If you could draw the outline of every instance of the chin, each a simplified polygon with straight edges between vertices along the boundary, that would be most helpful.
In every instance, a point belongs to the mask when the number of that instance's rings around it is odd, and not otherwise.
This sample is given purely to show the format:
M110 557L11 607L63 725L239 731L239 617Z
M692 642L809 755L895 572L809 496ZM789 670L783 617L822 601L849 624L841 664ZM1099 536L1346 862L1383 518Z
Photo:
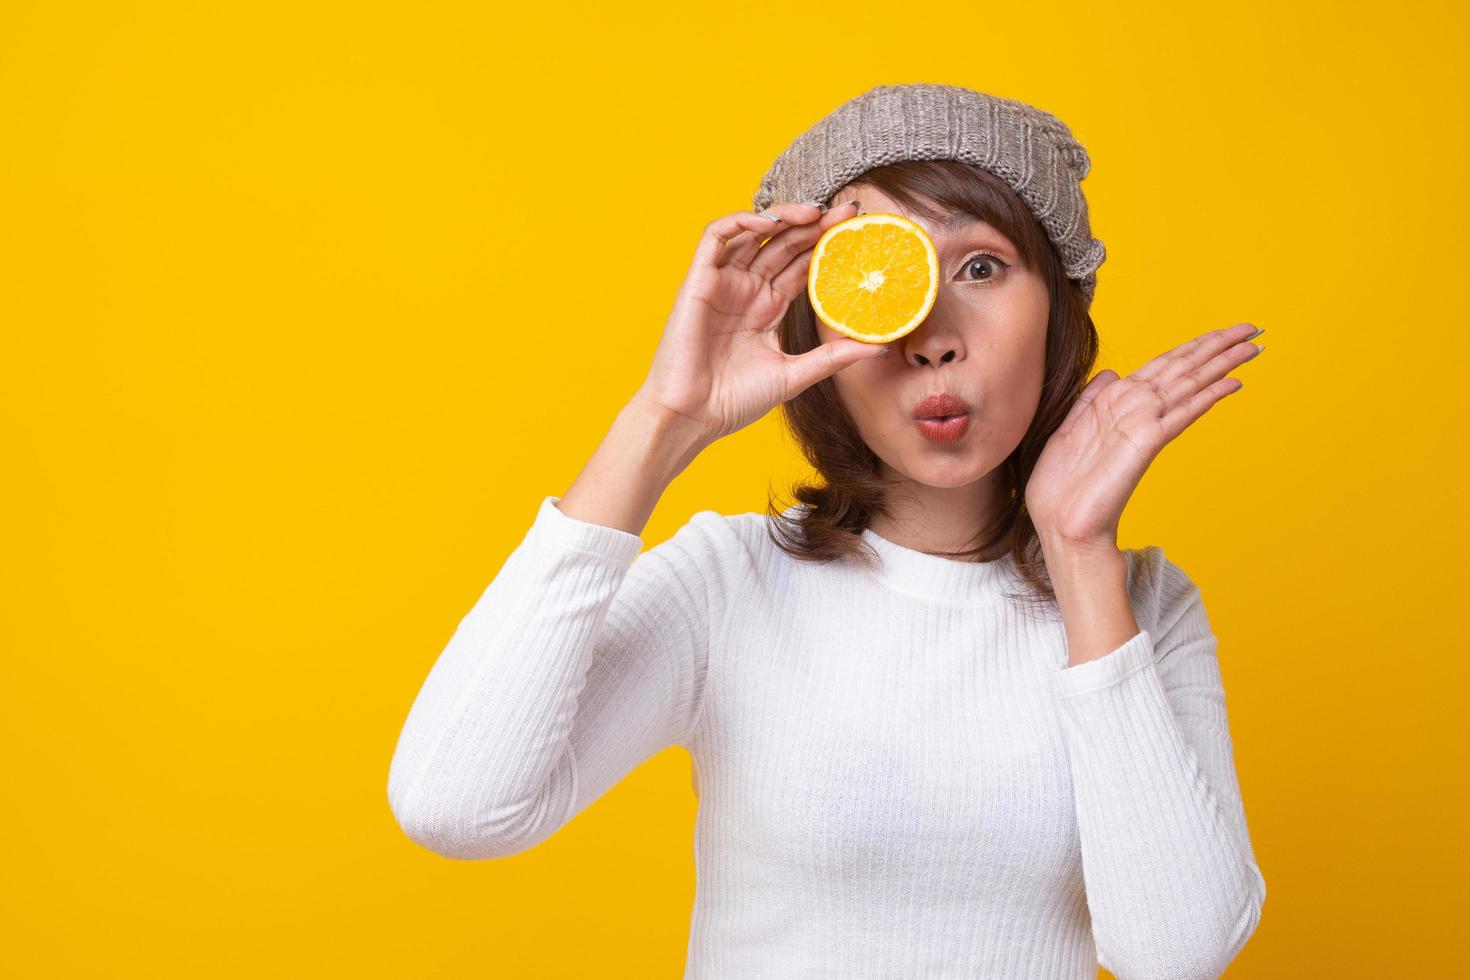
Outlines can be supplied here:
M946 461L938 460L924 462L907 470L905 475L923 485L936 488L954 488L967 486L983 479L991 471L979 460L957 458Z

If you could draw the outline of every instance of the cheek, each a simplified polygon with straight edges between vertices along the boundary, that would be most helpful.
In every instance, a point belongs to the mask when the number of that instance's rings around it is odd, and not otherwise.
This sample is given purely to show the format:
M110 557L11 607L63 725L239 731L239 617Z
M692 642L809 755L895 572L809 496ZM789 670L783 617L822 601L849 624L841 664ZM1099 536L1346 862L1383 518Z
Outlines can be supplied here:
M990 353L993 364L1005 366L1000 374L1001 386L1012 391L1040 387L1045 371L1045 337L1044 329L1037 331L1019 330L1009 339L998 339L991 344Z
M858 361L837 372L831 377L840 399L866 439L878 439L890 436L892 428L891 417L899 396L893 368L887 363L893 355L883 358Z
M854 420L861 424L869 417L873 400L872 383L862 378L861 369L867 365L855 363L839 371L832 376L833 383L842 402Z
M1038 406L1044 381L1045 361L1043 348L1032 350L1028 347L1014 359L1003 380L996 390L997 398L986 408L997 436L1006 441L1018 441L1030 427Z
M982 389L986 394L980 410L987 440L999 443L1018 442L1030 426L1039 402L1045 374L1045 321L1038 325L1011 320L1012 329L1001 335L994 335L986 345L985 352L989 360Z
M1046 304L1027 304L1001 321L1003 328L991 334L986 351L993 365L1004 365L1001 375L1003 385L1013 390L1039 387L1044 377L1048 321Z

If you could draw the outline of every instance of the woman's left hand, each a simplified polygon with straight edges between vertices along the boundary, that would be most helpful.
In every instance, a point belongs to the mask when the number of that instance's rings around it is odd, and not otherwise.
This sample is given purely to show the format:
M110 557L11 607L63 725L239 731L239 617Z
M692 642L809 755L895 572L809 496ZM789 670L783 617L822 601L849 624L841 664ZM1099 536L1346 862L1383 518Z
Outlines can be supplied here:
M1125 378L1108 369L1101 372L1084 388L1065 420L1048 440L1026 485L1026 507L1044 544L1088 551L1116 549L1117 530L1123 509L1149 465L1163 447L1220 400L1242 387L1243 382L1225 375L1258 354L1262 348L1246 341L1262 332L1249 323L1211 331L1155 358Z

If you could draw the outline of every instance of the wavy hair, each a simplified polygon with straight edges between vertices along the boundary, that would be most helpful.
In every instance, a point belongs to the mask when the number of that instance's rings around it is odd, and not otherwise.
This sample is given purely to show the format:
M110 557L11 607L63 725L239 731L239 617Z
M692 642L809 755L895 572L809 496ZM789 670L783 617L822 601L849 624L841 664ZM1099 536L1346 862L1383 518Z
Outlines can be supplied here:
M872 169L849 183L874 187L912 212L936 222L957 211L974 215L1004 233L1017 248L1022 266L1040 272L1048 284L1050 300L1043 385L1037 411L1019 444L1002 465L1005 471L1004 507L988 525L976 529L969 549L936 553L941 557L970 561L1007 541L1015 567L1029 588L1025 594L1008 594L1012 599L1052 607L1056 599L1035 527L1025 509L1025 485L1047 440L1062 423L1088 379L1098 355L1099 337L1079 287L1064 275L1059 255L1032 213L1011 187L991 172L957 160L904 161ZM849 558L872 570L880 557L860 536L875 514L887 514L888 495L907 480L882 476L880 459L866 444L840 398L833 377L827 377L779 406L784 422L817 477L794 485L790 492L802 506L789 509L768 493L769 534L776 545L796 559L821 562ZM820 345L815 316L804 288L788 306L779 328L781 347L788 354L801 354Z

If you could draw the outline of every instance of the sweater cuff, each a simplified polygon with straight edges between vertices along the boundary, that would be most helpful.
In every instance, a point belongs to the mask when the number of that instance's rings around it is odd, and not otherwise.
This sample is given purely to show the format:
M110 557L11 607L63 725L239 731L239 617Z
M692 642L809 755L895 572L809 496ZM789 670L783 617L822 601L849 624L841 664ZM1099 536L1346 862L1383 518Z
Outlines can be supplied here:
M1063 667L1054 672L1054 685L1057 695L1064 699L1094 692L1118 684L1134 673L1151 665L1153 661L1154 647L1147 629L1141 629L1139 633L1109 653L1099 658L1069 667Z
M607 559L627 567L641 553L643 538L628 531L577 519L561 511L556 505L562 496L548 495L542 499L532 526L532 534L559 549L580 552Z

